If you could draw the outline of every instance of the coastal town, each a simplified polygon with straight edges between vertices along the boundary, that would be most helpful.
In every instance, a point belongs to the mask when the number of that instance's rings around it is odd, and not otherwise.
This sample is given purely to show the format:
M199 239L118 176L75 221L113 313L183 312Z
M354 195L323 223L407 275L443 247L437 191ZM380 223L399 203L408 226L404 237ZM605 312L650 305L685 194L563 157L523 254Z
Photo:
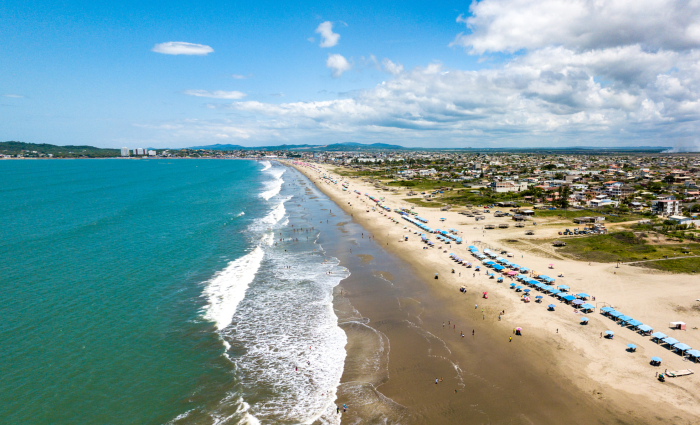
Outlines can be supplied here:
M669 408L693 415L699 414L694 363L700 361L697 315L700 310L696 280L700 262L696 215L686 197L693 189L698 161L692 157L550 157L528 158L521 155L476 155L458 164L455 157L441 156L446 162L424 161L405 168L353 161L340 165L331 158L284 161L301 171L357 221L382 239L380 244L411 265L430 288L453 290L466 316L475 316L511 344L525 332L534 339L522 343L559 347L555 364L580 387L600 399L633 394L660 402L654 409ZM479 171L466 180L456 177L478 164ZM510 182L521 191L500 191L502 182ZM673 379L673 386L657 387L655 382ZM597 199L610 199L609 205L590 204ZM465 203L458 191L475 196ZM665 208L673 200L674 210Z

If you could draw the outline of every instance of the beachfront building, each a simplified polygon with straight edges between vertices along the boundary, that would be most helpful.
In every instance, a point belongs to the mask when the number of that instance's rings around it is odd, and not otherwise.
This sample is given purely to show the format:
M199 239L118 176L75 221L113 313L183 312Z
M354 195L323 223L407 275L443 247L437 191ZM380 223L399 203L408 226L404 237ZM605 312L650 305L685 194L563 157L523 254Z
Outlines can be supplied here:
M130 156L129 148L127 147L122 147L121 150L121 155L122 157L126 157Z
M493 192L499 193L512 192L519 192L524 191L528 189L528 184L525 182L516 182L509 180L504 181L495 181L491 182L490 186Z
M666 216L680 215L680 201L673 199L666 199L664 200L653 200L651 208L653 213L657 215Z

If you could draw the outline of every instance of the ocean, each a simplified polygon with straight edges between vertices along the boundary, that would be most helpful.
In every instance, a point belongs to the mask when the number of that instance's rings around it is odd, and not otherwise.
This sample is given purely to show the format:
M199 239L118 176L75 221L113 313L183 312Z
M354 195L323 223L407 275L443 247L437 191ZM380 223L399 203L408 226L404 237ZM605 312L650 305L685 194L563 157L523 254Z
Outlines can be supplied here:
M236 160L35 160L0 162L0 215L3 219L0 243L0 283L3 292L0 313L0 374L0 422L30 424L174 424L339 423L335 402L345 360L347 339L333 308L333 289L350 273L319 244L332 203L298 172L273 162Z

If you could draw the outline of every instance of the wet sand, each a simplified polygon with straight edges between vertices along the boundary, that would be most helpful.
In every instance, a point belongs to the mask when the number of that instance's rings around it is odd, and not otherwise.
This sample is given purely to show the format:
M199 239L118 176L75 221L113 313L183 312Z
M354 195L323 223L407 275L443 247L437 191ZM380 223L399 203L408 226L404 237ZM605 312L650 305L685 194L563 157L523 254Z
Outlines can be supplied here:
M341 326L348 334L347 359L338 394L340 403L348 404L349 410L343 417L343 423L455 423L582 423L693 423L686 417L676 416L667 406L643 404L627 393L616 393L606 388L586 392L572 382L573 376L566 371L585 367L586 360L566 351L566 347L551 337L538 337L524 332L523 336L514 336L511 328L498 321L498 312L505 307L490 302L480 306L481 294L475 291L462 294L433 275L423 263L410 264L400 258L400 244L389 244L382 236L384 222L338 217L334 218L343 230L343 238L320 239L325 249L351 271L352 275L337 287L335 305ZM332 192L320 185L320 189L334 200ZM334 199L349 214L354 210Z

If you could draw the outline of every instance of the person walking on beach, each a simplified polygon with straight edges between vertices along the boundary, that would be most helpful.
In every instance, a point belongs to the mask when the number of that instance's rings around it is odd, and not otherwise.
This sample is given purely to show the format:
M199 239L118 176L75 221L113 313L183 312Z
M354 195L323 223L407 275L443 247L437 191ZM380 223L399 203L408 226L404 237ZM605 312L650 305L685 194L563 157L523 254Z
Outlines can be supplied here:
M509 342L512 342L512 336L509 337Z
M479 308L478 307L477 303L476 305L475 303L475 309Z
M475 335L475 331L473 328L472 335L473 337Z

